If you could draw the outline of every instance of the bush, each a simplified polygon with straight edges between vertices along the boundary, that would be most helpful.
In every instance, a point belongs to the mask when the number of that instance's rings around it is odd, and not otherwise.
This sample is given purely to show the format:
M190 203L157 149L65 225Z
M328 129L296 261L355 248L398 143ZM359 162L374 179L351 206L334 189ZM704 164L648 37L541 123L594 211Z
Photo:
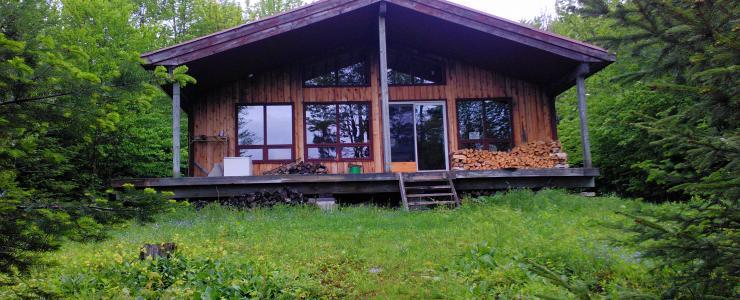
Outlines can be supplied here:
M171 258L126 262L104 266L75 274L65 275L61 278L60 295L68 297L91 298L132 297L148 299L173 298L204 299L224 299L246 298L269 299L306 298L315 295L314 291L306 289L296 284L289 278L276 271L268 270L252 263L231 264L222 260L206 259L193 259L176 254Z

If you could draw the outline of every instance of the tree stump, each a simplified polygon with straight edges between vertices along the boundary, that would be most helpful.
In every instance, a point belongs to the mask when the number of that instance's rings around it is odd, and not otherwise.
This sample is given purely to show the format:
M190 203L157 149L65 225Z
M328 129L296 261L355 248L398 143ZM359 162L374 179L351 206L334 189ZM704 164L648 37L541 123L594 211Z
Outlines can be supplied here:
M160 258L167 258L171 257L172 253L174 253L176 249L176 244L171 242L166 243L158 244L144 244L140 251L139 259L143 260L149 257L153 259Z

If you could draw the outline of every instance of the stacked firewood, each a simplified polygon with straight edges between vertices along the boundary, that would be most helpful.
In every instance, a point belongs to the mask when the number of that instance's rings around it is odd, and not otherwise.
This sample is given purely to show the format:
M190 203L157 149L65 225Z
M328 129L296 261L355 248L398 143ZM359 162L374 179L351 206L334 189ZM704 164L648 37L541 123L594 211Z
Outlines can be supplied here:
M538 141L515 147L511 152L497 152L482 150L467 149L456 151L452 153L452 165L454 170L487 170L511 168L567 168L567 154L562 152L561 144L556 141L550 142Z
M319 163L309 163L301 161L291 162L293 163L286 164L274 169L264 173L264 175L268 176L273 175L299 175L322 174L327 174L328 172L327 167Z
M222 199L219 201L220 205L243 209L250 209L259 207L266 208L272 207L279 204L290 205L299 205L306 204L309 199L302 194L286 188L281 189L281 190L273 192L261 192L246 194L239 196Z

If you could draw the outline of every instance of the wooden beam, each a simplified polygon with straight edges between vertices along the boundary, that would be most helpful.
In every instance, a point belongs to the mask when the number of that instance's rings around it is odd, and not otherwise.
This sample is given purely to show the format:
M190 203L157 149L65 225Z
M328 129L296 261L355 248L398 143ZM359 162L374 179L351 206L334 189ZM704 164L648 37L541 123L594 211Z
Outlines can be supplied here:
M179 83L174 82L172 86L173 87L172 106L172 163L173 163L172 167L173 177L176 178L180 177L180 112L181 108L180 101L181 94L180 87ZM168 71L172 76L175 66L170 66Z
M378 23L379 21L379 40L380 78L382 118L381 117L382 125L383 150L384 168L385 172L391 172L391 152L390 129L389 102L389 94L387 73L388 71L387 48L386 25L386 3L382 2L380 5Z
M592 168L592 160L590 146L590 142L587 118L587 102L585 82L585 77L589 71L589 67L587 63L581 63L578 68L576 79L578 102L578 107L580 122L581 137L583 150L583 163L585 168Z

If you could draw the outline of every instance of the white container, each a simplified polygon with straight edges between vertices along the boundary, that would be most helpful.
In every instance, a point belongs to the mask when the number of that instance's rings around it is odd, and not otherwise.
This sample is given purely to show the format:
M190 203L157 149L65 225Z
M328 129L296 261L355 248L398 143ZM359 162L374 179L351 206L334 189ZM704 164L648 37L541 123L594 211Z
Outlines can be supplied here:
M224 176L252 176L252 161L251 157L225 157L224 160Z

